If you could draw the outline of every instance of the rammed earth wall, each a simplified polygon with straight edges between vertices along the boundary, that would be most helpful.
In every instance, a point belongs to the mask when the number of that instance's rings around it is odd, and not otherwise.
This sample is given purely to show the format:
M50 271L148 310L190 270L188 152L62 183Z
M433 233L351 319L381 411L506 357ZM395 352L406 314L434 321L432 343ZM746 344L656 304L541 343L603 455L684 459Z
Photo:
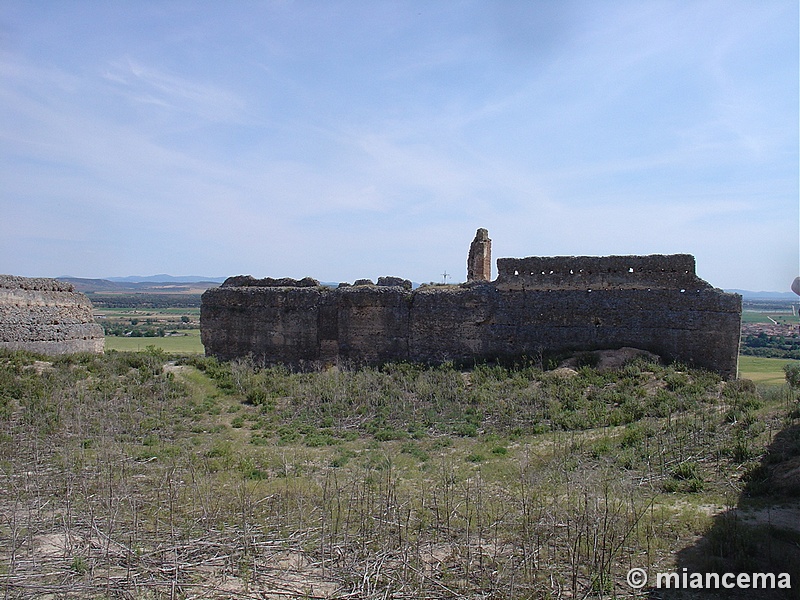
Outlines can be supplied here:
M203 295L201 313L202 340L208 355L229 359L251 355L258 361L296 365L337 362L374 363L396 360L439 362L519 357L573 351L635 347L659 354L662 358L712 370L727 378L736 378L741 316L741 297L715 289L695 275L694 259L691 255L653 256L523 258L497 260L499 276L494 282L473 282L456 286L424 286L412 291L408 285L363 285L329 288L298 281L231 278L219 288L209 290Z
M94 321L91 304L85 295L75 292L72 285L52 279L38 278L27 278L0 274L0 348L29 351L49 355L54 355L78 352L102 353L104 346L104 336L102 328Z

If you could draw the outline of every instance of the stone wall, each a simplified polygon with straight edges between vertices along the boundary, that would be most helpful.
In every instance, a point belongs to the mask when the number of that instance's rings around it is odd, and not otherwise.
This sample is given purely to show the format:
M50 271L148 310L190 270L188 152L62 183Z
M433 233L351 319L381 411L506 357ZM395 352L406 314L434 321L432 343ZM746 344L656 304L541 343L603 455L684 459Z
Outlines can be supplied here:
M72 285L52 279L27 278L0 274L0 349L23 350L50 355L54 355L78 352L102 352L104 347L104 335L102 329L93 319L92 305L84 294L76 293Z
M498 260L498 284L505 288L540 290L557 289L653 289L660 288L682 290L710 289L711 285L696 276L694 256L686 254L672 255L626 256L591 257L587 256L555 257L504 258Z
M694 259L689 255L664 256L523 258L498 260L499 278L493 282L475 282L454 286L423 286L414 291L403 285L343 285L336 289L314 286L235 285L243 279L233 279L203 295L201 313L202 340L208 355L229 359L251 355L259 361L296 365L337 362L368 363L401 360L435 363L450 360L465 361L537 356L561 352L634 347L659 354L665 359L714 370L727 378L736 378L741 314L741 296L716 290L694 274Z

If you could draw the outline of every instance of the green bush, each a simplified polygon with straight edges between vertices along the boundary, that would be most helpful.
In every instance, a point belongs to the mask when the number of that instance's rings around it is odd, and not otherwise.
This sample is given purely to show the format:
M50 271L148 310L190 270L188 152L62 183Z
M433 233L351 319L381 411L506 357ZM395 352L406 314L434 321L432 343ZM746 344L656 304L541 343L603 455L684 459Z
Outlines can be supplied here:
M793 390L800 389L800 363L789 363L784 366L785 377L788 384Z
M674 479L681 480L686 480L693 479L698 477L698 465L694 462L689 461L678 464L672 471L671 475Z

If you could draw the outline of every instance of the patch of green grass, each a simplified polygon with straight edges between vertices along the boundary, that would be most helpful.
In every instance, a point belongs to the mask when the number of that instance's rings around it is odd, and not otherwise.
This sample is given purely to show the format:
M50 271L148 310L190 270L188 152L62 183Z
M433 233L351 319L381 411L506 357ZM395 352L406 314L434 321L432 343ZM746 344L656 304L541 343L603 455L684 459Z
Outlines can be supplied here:
M146 350L149 345L168 353L179 354L199 354L204 352L204 347L201 342L200 329L195 330L180 330L176 336L154 337L129 337L105 336L105 350L130 351L137 352Z
M775 322L782 324L798 324L798 316L792 315L789 311L779 312L767 312L748 310L744 310L742 313L742 323L753 323L772 324Z
M800 361L789 359L767 358L748 356L740 356L739 361L739 377L749 379L759 384L768 385L781 385L786 383L784 365L789 364L798 364Z

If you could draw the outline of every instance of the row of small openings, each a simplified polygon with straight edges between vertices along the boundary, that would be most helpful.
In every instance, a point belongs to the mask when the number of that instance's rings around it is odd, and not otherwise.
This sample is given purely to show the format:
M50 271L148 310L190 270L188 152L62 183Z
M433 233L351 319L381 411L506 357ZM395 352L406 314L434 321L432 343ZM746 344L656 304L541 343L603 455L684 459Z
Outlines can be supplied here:
M606 290L610 289L615 290L626 289L624 288L603 288ZM680 293L685 293L688 291L685 289L679 289ZM593 291L591 288L587 288L587 293L591 293ZM548 292L552 292L555 290L549 289L545 290L541 290L544 291ZM652 291L651 287L646 289L647 293ZM697 292L695 293L700 293L701 291L702 290L698 289L693 291ZM560 291L564 291L562 288L561 290L557 290ZM660 292L664 290L658 290Z
M682 271L662 269L658 270L640 270L639 273L649 274L656 273L679 273ZM550 272L542 271L540 273L530 272L530 276L545 275L550 275L559 274L553 270L548 271ZM591 271L587 271L580 269L576 274L583 275L581 274L591 275L595 272ZM605 273L614 273L625 272L623 271L608 268ZM634 273L636 272L633 267L629 267L627 271L629 273ZM570 268L569 275L575 275L576 271ZM690 270L685 270L681 273L685 275L690 274ZM520 274L518 270L514 270L514 276L519 276Z
M688 291L685 289L680 289L680 293L685 293ZM586 290L590 293L592 292L592 289L590 288ZM697 293L699 293L702 291L698 289L694 291ZM647 291L650 292L653 290L651 288L647 288Z
M549 272L543 271L540 273L530 272L530 276L545 275L550 275L559 274L554 271L550 270ZM582 269L578 271L578 274L585 274L590 275L594 273L591 271L585 271ZM570 276L576 274L574 270L571 269L569 272ZM514 270L514 276L519 276L519 270Z

